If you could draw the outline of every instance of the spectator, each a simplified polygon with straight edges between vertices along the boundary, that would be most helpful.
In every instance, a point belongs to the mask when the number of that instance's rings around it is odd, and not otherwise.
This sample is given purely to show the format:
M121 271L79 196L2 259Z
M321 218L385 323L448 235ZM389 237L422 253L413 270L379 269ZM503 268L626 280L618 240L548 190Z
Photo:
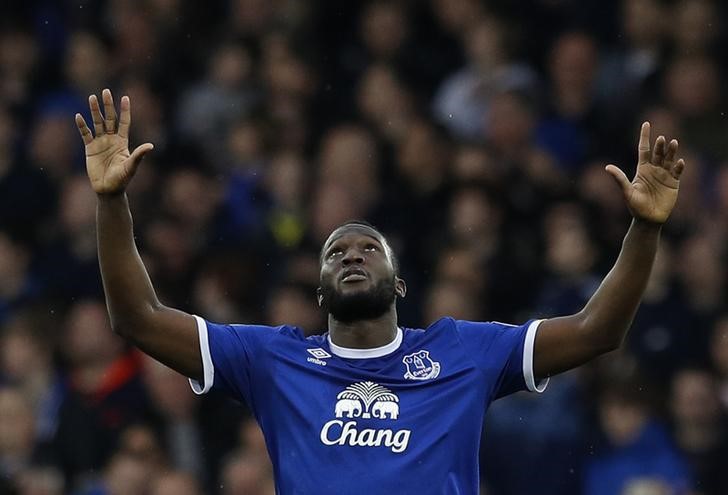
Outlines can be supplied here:
M589 495L624 493L634 493L637 484L646 484L648 479L650 485L667 486L672 492L679 493L684 492L690 488L692 482L687 465L679 452L672 444L666 430L656 420L650 412L645 399L644 389L636 382L625 384L608 384L599 397L598 410L599 421L606 442L586 464L583 489L583 493Z
M725 466L724 461L728 455L728 416L720 403L716 384L712 375L706 370L685 368L679 371L672 380L670 403L670 411L672 416L674 435L678 445L685 454L694 473L695 487L699 492L708 495L725 493L728 488L724 475Z
M32 466L35 446L35 427L31 404L18 388L3 385L0 389L0 417L4 418L0 423L0 479L12 479L17 475Z

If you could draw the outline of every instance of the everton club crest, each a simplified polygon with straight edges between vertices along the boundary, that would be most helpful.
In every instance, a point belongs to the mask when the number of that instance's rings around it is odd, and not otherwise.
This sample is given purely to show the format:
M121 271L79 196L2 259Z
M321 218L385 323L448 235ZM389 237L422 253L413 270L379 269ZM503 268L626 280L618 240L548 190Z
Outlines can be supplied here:
M403 361L407 368L404 378L414 380L423 380L434 379L439 375L441 368L440 363L432 360L429 355L429 351L425 350L419 350L417 352L404 356Z

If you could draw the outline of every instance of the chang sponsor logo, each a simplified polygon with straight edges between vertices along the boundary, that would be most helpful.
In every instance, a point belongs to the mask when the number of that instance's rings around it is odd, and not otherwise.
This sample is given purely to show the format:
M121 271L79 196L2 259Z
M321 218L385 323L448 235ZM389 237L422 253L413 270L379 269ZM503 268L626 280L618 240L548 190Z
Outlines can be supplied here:
M337 400L334 410L335 417L345 419L332 419L324 424L320 433L320 441L327 446L342 445L365 447L387 447L394 453L402 453L407 449L411 435L411 430L404 429L398 430L387 428L362 428L355 419L360 419L396 420L399 416L399 398L387 388L375 383L367 381L353 384L349 386L337 395Z

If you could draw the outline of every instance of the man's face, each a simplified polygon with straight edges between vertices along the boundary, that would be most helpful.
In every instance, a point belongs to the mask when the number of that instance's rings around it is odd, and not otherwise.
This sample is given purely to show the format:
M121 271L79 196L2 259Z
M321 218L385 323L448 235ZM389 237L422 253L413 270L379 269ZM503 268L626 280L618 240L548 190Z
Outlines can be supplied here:
M337 320L347 322L376 318L390 310L397 294L404 297L405 289L404 282L396 276L393 265L391 255L384 239L379 233L369 227L357 225L348 225L334 231L325 243L321 262L319 303Z

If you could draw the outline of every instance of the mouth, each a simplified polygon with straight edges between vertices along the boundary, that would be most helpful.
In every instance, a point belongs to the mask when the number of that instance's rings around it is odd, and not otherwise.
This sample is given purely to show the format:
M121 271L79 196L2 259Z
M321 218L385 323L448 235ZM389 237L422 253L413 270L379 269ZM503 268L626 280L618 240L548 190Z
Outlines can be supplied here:
M368 278L367 273L362 269L358 268L355 268L344 271L342 275L341 280L342 283L351 283L363 281Z

